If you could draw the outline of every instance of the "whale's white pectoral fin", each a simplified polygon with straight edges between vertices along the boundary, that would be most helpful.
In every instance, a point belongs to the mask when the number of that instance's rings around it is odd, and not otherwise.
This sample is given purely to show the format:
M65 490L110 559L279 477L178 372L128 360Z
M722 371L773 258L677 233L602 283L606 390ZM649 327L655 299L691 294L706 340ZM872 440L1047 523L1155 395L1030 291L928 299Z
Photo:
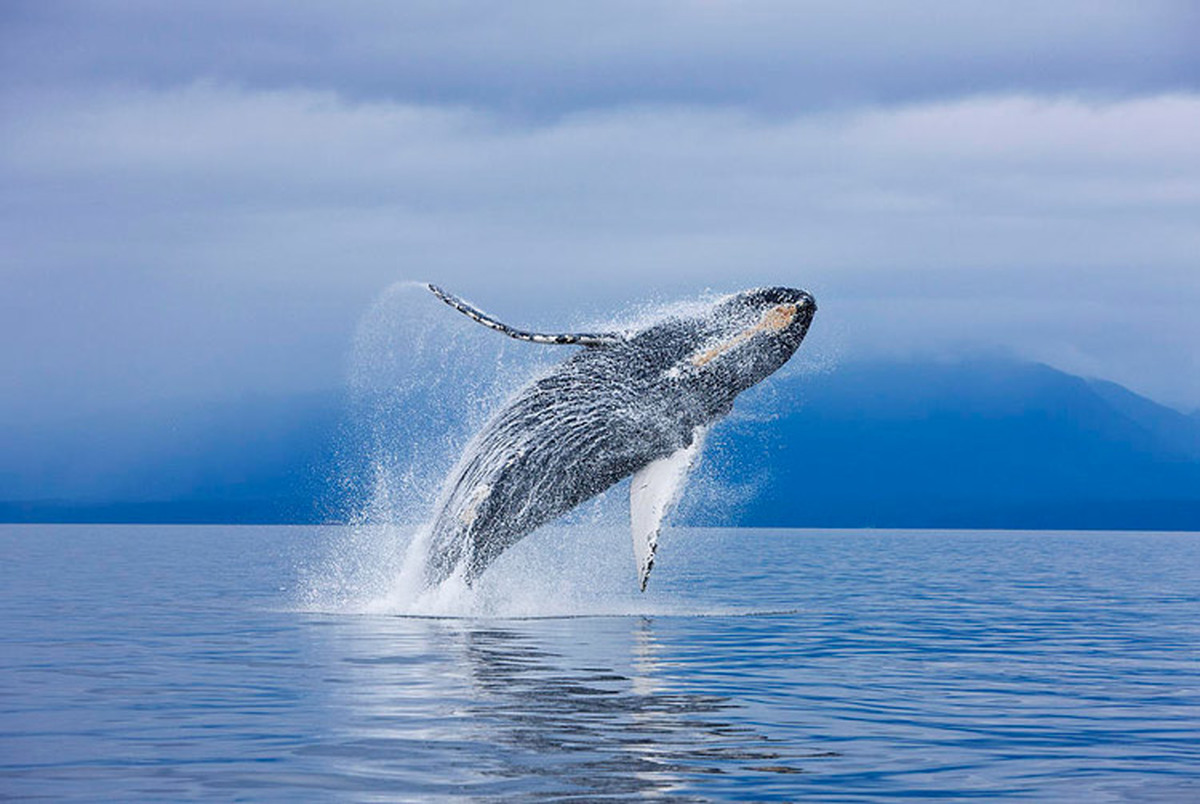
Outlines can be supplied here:
M617 333L536 333L516 329L498 320L461 299L432 284L427 284L428 289L442 301L480 324L518 340L548 344L571 345L579 345L591 347L612 345L623 341L624 337Z
M632 538L641 591L645 590L650 572L653 568L658 539L664 519L678 499L686 477L701 451L706 428L696 428L690 445L664 458L656 460L645 466L633 476L630 493Z

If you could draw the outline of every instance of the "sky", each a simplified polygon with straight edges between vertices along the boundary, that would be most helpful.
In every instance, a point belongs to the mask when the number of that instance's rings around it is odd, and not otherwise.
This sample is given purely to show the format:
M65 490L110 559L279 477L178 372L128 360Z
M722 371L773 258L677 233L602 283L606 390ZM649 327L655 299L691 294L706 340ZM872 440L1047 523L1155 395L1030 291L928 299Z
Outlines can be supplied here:
M645 302L768 284L805 287L821 304L807 349L831 362L866 356L948 356L1000 352L1115 381L1187 412L1200 406L1200 6L1192 2L721 2L335 3L277 2L9 2L0 5L0 413L9 422L63 420L172 402L325 389L343 384L357 322L393 282L431 279L519 326L558 330Z

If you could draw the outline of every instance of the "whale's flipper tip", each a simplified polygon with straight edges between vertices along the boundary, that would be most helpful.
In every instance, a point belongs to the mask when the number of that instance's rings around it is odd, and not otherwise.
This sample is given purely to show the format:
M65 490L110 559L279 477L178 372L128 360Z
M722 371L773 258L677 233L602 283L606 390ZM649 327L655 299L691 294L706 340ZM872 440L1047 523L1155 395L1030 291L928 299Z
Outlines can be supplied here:
M646 562L639 567L639 591L643 593L646 591L648 581L654 562L654 557L652 553Z

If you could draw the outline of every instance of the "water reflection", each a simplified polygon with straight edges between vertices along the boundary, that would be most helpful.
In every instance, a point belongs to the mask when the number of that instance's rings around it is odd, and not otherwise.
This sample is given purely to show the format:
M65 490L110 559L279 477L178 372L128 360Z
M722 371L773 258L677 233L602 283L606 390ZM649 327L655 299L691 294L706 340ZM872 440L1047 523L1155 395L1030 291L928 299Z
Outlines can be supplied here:
M739 719L740 704L734 699L690 686L684 674L671 672L675 664L653 618L599 618L494 622L366 618L375 628L345 621L331 630L345 676L326 686L333 692L332 709L347 708L346 731L336 746L327 744L319 752L340 758L343 772L378 780L391 777L398 787L415 793L453 792L471 795L629 796L688 799L707 778L742 772L799 773L801 758Z

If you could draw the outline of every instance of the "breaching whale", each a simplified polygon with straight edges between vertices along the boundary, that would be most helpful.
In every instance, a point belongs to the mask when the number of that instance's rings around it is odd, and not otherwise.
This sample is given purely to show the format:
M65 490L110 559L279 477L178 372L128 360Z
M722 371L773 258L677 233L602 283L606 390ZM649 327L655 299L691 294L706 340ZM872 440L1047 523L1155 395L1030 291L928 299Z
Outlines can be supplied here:
M543 524L563 514L631 475L631 524L639 582L643 591L653 564L660 525L678 487L697 456L707 427L729 412L737 395L772 374L789 360L805 336L817 307L812 296L802 290L780 287L754 289L723 298L698 314L675 316L633 332L545 334L514 329L432 284L427 286L438 298L481 324L520 340L585 347L521 390L483 426L443 485L429 537L424 580L432 586L459 572L470 585L500 553Z

